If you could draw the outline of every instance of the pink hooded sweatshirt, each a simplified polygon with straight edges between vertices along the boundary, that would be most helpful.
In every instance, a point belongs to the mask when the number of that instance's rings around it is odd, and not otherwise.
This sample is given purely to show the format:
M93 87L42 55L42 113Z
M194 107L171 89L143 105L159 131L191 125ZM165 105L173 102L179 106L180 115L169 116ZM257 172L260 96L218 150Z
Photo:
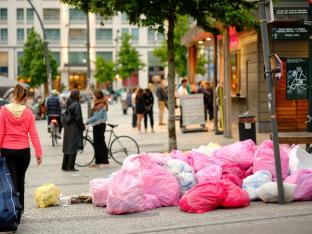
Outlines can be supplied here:
M21 149L30 148L29 137L35 150L36 157L42 157L42 150L40 142L37 131L35 125L34 115L30 109L23 105L15 104L9 104L0 108L0 148L13 149Z

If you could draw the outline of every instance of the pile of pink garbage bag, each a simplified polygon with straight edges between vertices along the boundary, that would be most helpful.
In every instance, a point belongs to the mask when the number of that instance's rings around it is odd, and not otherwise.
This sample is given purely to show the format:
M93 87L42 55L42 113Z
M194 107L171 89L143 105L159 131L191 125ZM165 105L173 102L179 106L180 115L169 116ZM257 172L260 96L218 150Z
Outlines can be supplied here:
M90 191L94 205L105 207L107 212L111 214L122 214L138 212L168 206L179 206L182 211L193 213L204 213L219 208L236 208L249 206L251 200L261 200L265 202L278 202L278 197L273 148L273 143L269 140L264 141L258 146L251 140L244 140L225 146L212 143L187 152L175 150L169 154L157 153L143 153L126 157L121 169L114 173L108 178L98 178L90 181ZM298 146L280 145L280 154L286 201L299 200L312 200L312 156Z

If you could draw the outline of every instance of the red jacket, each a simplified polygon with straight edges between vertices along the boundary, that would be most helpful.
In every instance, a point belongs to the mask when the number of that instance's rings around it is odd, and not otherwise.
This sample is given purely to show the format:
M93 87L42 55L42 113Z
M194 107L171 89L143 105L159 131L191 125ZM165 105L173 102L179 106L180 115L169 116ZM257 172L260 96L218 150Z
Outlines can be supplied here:
M0 109L0 148L13 149L21 149L30 148L29 138L30 138L34 147L36 156L41 158L42 154L42 150L40 142L37 131L35 126L35 122L33 112L29 108L25 108L21 113L20 117L16 117L8 108L7 106L3 106Z

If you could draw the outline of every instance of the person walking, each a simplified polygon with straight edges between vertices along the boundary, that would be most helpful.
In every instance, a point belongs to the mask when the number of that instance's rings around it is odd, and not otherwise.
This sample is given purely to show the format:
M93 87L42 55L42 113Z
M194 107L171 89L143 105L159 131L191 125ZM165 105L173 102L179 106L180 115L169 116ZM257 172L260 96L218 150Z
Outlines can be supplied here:
M153 113L154 97L152 91L148 88L147 87L144 91L143 96L145 103L144 121L145 132L147 133L147 127L148 117L150 120L151 132L154 133L154 122Z
M51 92L51 96L47 98L45 106L46 106L47 112L47 116L48 128L50 127L50 123L53 117L54 118L57 120L58 126L58 130L57 135L60 139L62 129L61 112L62 110L61 105L61 101L59 97L59 92L55 89L54 88Z
M123 113L123 115L127 115L128 106L127 99L127 92L126 88L124 88L122 93L121 94L121 102Z
M92 110L92 117L87 120L86 124L93 126L93 139L95 154L95 163L91 164L90 167L104 168L108 166L109 166L108 155L108 151L105 140L105 133L107 117L108 104L101 90L95 90L94 93L95 98L94 102L94 106Z
M35 119L32 110L26 107L25 103L26 99L26 90L22 85L17 84L14 89L13 94L13 102L4 106L0 110L0 142L1 156L5 158L7 166L12 178L15 189L19 194L19 200L23 214L24 207L25 175L29 165L31 157L29 139L29 137L35 150L35 154L38 166L42 163L42 149L35 124Z
M198 93L199 93L203 94L204 108L205 121L207 121L208 110L208 106L209 100L210 99L209 94L206 83L203 79L199 84L199 86Z
M213 120L214 116L213 118L213 90L209 83L207 82L206 84L209 96L208 103L208 107L209 119L210 121Z
M79 171L75 167L75 162L78 150L83 148L83 132L85 128L82 117L81 106L79 102L80 94L79 90L75 89L71 91L69 99L67 100L65 113L67 112L70 117L63 121L64 126L63 145L63 154L62 170L67 171Z
M182 103L181 99L184 95L185 96L189 95L188 86L189 88L188 84L188 80L185 78L186 79L182 79L181 84L177 91L178 97L179 97L180 109L180 128L184 127L183 126L182 107L181 103Z
M137 116L137 128L139 132L140 134L141 132L141 126L142 120L144 116L145 110L145 101L143 95L143 89L139 88L137 92L136 97L135 107Z
M137 120L136 105L136 96L138 89L136 86L135 88L133 88L131 96L131 100L132 112L132 126L133 128L137 127Z
M161 82L156 91L156 95L158 99L159 115L159 125L165 125L163 118L164 118L164 114L166 105L167 97L167 93L165 89L165 80L161 80Z

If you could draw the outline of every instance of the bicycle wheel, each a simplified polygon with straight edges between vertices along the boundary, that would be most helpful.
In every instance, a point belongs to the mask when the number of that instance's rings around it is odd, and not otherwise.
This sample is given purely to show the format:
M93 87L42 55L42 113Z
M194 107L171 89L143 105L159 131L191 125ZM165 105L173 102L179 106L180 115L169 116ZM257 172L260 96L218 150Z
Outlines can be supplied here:
M93 142L87 138L85 136L83 139L83 148L82 150L78 150L76 159L75 164L77 166L81 167L85 167L91 164L94 160L94 149Z
M113 140L110 146L110 154L112 158L116 163L121 164L123 163L124 159L128 156L132 154L138 154L139 152L139 147L136 141L132 138L128 136L119 136Z
M57 130L55 125L51 125L51 132L52 144L53 148L57 143L57 137L56 132Z

